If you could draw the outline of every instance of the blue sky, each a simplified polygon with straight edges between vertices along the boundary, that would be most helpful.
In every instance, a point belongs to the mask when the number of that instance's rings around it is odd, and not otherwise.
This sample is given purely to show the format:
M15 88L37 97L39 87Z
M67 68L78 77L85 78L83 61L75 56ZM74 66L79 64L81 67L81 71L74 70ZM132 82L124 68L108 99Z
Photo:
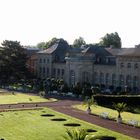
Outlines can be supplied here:
M5 39L12 40L16 40L20 41L24 45L35 45L39 42L46 41L50 40L53 37L63 38L70 43L80 36L84 38L87 43L94 43L99 42L100 38L104 36L107 33L118 32L122 40L122 47L133 47L135 45L140 43L140 20L139 16L140 12L140 7L139 9L140 1L138 0L0 0L0 42Z

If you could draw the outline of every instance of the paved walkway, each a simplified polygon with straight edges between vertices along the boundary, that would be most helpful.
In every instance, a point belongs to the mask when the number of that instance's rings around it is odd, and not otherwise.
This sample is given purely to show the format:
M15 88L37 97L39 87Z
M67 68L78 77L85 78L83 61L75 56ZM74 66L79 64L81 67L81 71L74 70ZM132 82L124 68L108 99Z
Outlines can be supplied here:
M126 125L122 124L118 124L114 121L109 120L100 118L98 116L90 115L83 111L72 108L71 109L71 105L82 103L79 101L70 100L64 99L66 100L60 100L56 102L46 103L30 103L22 104L4 105L0 105L0 109L2 110L12 108L20 108L43 107L47 106L48 107L52 109L60 112L71 116L88 122L105 128L121 133L132 137L137 139L140 140L140 129L136 128Z

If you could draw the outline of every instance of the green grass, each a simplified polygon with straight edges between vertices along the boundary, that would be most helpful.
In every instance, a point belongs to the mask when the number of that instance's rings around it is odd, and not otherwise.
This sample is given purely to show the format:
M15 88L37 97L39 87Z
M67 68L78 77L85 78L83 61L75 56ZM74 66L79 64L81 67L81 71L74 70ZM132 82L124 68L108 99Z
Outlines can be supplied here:
M66 133L66 130L67 128L72 129L74 128L63 126L64 123L77 123L81 124L80 128L91 129L91 128L98 131L96 132L91 133L94 135L104 135L113 136L117 138L117 140L133 140L133 138L129 137L113 131L107 130L109 129L102 128L98 126L79 120L63 114L59 113L47 108L42 109L44 110L34 110L22 111L2 112L0 114L0 138L4 138L6 140L63 140L62 134L63 135L67 134ZM64 118L68 120L64 122L61 122L51 121L52 118ZM52 117L43 117L39 115L46 113L53 114L56 116Z
M0 96L0 104L8 104L23 103L27 103L40 102L44 102L55 101L55 99L50 99L50 100L43 98L42 97L28 94L19 93L15 93L14 95L9 92L10 93L5 93L1 95Z
M108 108L96 105L97 106L92 106L91 109L92 109L92 113L96 115L99 115L103 112L108 112L109 114L109 118L117 120L116 119L116 118L118 115L117 111L113 109ZM128 123L131 119L139 121L138 127L139 125L140 127L140 114L136 114L128 112L123 112L121 115L124 123ZM76 106L72 106L75 108L86 111L86 107L85 107L82 105L74 105Z

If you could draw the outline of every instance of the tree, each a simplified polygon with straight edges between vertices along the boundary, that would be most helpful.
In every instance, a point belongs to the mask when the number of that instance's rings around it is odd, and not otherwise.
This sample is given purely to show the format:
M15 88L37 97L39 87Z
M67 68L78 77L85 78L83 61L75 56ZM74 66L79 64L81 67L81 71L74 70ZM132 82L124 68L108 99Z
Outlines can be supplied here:
M46 42L41 42L36 45L36 47L37 47L44 50L55 44L59 39L55 37L50 40Z
M47 42L46 43L45 47L48 48L56 43L59 39L55 37L53 38Z
M108 34L108 33L103 37L102 37L100 42L98 43L101 45L108 47L113 46L111 47L117 48L121 48L121 39L118 34L117 32L113 33Z
M76 94L77 98L82 92L82 88L79 82L77 83L75 83L77 84L73 86L73 93Z
M82 45L86 45L86 43L82 37L77 38L79 39L75 39L72 46L76 48L80 48Z
M87 113L90 114L91 112L91 106L93 106L97 104L97 103L94 98L95 97L91 96L92 97L86 100L85 101L83 104L83 105L87 106Z
M113 103L113 107L117 110L118 114L118 121L117 119L118 123L122 122L122 120L121 113L125 111L127 104L122 102L123 103Z
M36 45L38 47L36 48L43 49L44 49L46 44L45 42L41 42Z
M20 44L20 42L14 41L10 41L6 40L2 42L3 49L0 50L1 67L0 71L0 75L3 80L7 81L11 81L15 80L24 79L28 73L28 71L26 67L27 57L25 50Z

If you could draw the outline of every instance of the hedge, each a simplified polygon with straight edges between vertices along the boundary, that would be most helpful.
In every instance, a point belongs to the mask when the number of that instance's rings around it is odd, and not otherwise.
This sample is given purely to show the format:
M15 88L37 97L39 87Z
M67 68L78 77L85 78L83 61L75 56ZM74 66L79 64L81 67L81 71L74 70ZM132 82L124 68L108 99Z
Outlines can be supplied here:
M117 103L120 102L124 102L128 104L126 105L139 106L140 106L140 96L111 96L99 95L95 95L94 97L95 99L99 105L112 105L113 102Z

